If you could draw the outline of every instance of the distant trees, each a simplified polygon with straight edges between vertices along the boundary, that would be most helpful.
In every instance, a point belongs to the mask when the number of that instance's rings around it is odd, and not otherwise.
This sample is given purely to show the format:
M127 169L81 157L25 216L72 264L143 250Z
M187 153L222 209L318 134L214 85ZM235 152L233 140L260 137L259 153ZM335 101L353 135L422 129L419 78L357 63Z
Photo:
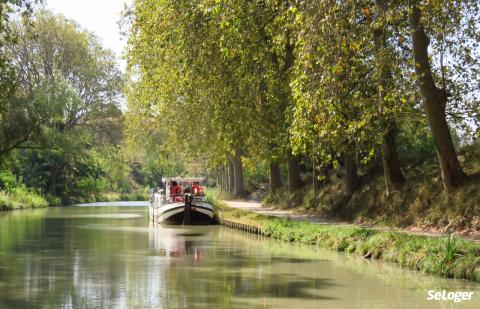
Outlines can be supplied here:
M433 1L429 0L404 2L376 0L334 1L330 0L308 1L225 1L137 0L127 14L130 18L129 59L132 91L137 95L129 97L129 109L142 109L164 129L164 145L175 145L174 149L205 161L218 172L222 189L238 195L242 195L242 157L267 162L270 170L270 187L272 191L281 186L280 165L287 165L291 193L301 187L300 166L316 167L321 170L343 166L346 195L352 195L361 185L358 169L381 155L387 193L405 182L398 151L398 133L407 131L413 122L424 128L424 113L437 151L444 186L447 192L460 185L466 177L459 164L450 133L452 127L458 128L467 136L478 136L479 111L478 94L480 60L480 3L470 0Z
M101 149L113 145L120 145L122 138L123 117L120 107L123 83L123 76L118 67L115 57L112 52L103 48L93 34L80 28L76 23L47 11L38 11L29 16L17 17L9 22L9 31L14 35L14 39L6 41L2 47L3 56L7 59L12 72L13 84L9 99L3 103L2 122L0 126L0 162L10 155L16 159L1 168L9 168L30 187L36 188L44 194L60 197L65 200L91 193L97 182L103 175L103 170L96 160ZM97 152L97 157L93 156L93 151Z
M61 98L60 106L54 107L56 114L63 116L62 125L63 129L67 130L78 126L91 127L100 132L103 126L107 125L112 114L118 118L123 79L122 75L118 68L114 54L110 51L103 48L93 34L81 29L79 25L72 21L66 20L62 15L55 15L47 11L40 11L35 13L34 20L17 21L12 27L17 36L16 42L7 46L7 50L18 75L18 87L17 94L34 98L39 89L43 89L42 95L66 95L70 98ZM64 89L56 89L50 88L56 84L63 84ZM102 123L95 120L102 119Z

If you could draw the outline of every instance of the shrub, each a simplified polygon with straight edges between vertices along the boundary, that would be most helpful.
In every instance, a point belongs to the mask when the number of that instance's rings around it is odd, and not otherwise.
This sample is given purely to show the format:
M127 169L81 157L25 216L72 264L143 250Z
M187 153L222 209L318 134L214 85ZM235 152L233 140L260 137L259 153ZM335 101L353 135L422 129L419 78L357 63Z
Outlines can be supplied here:
M18 183L16 178L11 171L0 171L0 189L7 190L14 187L18 186Z
M18 187L11 188L7 191L0 191L0 209L4 210L8 210L28 208L34 208L47 207L49 204L46 198L45 198L38 193L34 191L30 190L24 186L20 186Z

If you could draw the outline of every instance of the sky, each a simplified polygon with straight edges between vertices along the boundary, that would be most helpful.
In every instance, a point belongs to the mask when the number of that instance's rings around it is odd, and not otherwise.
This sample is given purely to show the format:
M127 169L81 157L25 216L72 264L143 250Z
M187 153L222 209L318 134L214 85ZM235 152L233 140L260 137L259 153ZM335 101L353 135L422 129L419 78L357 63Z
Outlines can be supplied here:
M118 22L125 4L130 5L133 0L46 0L46 8L56 13L61 13L67 18L77 21L83 28L95 33L101 40L103 46L114 51L119 59L122 69L125 69L125 62L120 59L126 45L126 40L122 38Z

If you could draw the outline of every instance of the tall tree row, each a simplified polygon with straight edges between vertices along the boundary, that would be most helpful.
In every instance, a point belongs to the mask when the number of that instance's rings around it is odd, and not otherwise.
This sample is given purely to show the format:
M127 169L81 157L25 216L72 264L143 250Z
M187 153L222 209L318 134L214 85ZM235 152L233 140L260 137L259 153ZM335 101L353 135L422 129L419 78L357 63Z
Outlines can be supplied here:
M141 109L164 130L163 149L168 152L181 152L184 160L200 160L216 171L222 189L236 195L243 195L243 162L247 158L268 164L271 192L282 186L281 166L288 170L288 185L292 194L302 186L301 169L314 170L314 174L341 167L346 196L350 196L361 186L360 169L379 157L383 168L387 194L405 182L399 151L398 133L407 131L412 122L422 126L426 123L435 145L445 190L449 192L460 186L467 177L461 168L450 132L453 128L474 139L478 132L479 39L480 12L478 2L473 0L421 1L348 0L283 1L136 0L126 15L130 23L128 59L132 91L137 94L129 99L130 109Z

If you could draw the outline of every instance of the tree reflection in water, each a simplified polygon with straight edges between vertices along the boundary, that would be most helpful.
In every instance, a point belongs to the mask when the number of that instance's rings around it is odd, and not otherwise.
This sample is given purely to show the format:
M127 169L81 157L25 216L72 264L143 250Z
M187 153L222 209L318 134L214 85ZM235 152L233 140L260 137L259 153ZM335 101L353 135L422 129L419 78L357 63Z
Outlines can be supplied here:
M423 291L433 288L480 291L476 284L428 277L386 266L344 256L333 252L263 239L259 236L216 226L173 227L149 226L146 211L140 212L139 208L115 207L96 208L70 207L3 214L0 219L0 308L212 308L250 308L254 307L297 308L316 308L320 305L327 307L343 308L375 306L392 308L401 303L408 307L428 308L436 304L427 302ZM461 303L462 308L479 308L479 303ZM129 213L142 213L141 217L124 215Z

